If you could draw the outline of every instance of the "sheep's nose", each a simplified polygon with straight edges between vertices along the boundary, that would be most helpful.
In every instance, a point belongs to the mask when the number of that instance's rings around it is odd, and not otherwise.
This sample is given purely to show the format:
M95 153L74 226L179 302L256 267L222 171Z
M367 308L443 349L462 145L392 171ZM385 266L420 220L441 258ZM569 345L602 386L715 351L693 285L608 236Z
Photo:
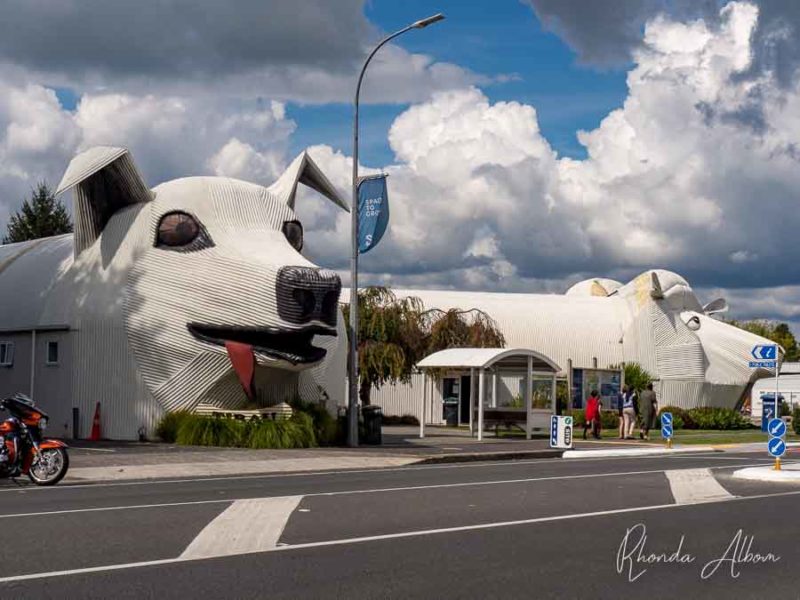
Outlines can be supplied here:
M278 273L276 287L277 305L279 316L287 322L299 324L307 323L311 321L318 320L335 327L337 319L337 305L341 289L341 282L339 276L333 272L321 269L305 267L287 266L281 268Z

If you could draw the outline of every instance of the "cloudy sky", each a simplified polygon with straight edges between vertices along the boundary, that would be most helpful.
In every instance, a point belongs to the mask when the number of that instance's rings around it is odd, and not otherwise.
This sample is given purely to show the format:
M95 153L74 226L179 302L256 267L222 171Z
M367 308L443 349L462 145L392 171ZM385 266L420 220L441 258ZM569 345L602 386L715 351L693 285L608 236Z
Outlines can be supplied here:
M800 230L800 1L727 2L714 0L407 0L401 3L390 0L169 0L119 3L102 0L4 0L0 22L0 230L36 181L57 183L71 155L95 144L126 145L152 185L179 176L211 173L270 183L301 149L308 148L336 184L346 191L351 170L351 101L356 73L370 45L386 33L440 10L448 19L426 30L410 32L382 51L369 69L363 95L361 164L389 172L392 221L386 239L360 262L368 282L413 287L562 292L575 281L597 275L625 281L651 266L684 274L704 300L726 295L736 316L780 318L800 327L800 261L795 260ZM308 192L299 202L309 252L318 263L347 272L348 217Z

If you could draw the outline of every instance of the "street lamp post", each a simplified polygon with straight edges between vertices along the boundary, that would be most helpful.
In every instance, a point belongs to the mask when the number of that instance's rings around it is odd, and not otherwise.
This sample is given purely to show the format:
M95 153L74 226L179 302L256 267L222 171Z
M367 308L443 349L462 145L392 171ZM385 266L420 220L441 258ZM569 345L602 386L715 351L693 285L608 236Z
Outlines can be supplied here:
M391 40L412 29L420 29L443 19L444 15L440 13L415 22L383 39L369 54L359 74L355 95L354 106L353 159L352 190L351 219L351 284L350 307L350 355L348 378L349 388L348 409L348 431L347 442L350 447L358 447L358 352L357 348L358 324L358 188L358 160L359 100L361 84L368 65L378 50Z

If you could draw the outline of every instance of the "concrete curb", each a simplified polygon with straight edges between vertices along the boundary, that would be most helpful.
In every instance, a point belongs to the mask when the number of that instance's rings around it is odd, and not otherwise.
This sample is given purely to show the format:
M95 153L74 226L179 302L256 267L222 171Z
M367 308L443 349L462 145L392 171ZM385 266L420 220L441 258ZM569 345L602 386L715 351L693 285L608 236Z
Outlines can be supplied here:
M721 452L723 451L712 446L697 446L695 447L680 447L671 449L663 448L638 448L616 449L576 450L566 450L563 454L563 458L568 459L581 458L608 457L606 458L634 456L668 455L678 453L707 452Z
M306 472L340 471L387 468L407 466L418 462L415 457L402 457L396 456L378 457L354 456L325 458L321 457L245 461L196 463L169 463L100 467L77 467L68 471L64 482L74 484L119 482L139 480L180 479L290 474Z
M781 471L774 470L772 466L763 466L759 467L750 467L737 470L732 474L732 478L744 480L769 482L790 483L800 483L800 469L784 467Z
M546 458L560 458L565 451L558 449L543 449L545 450L483 452L435 455L429 456L423 458L414 464L435 464L458 463L476 462L485 461L499 461Z

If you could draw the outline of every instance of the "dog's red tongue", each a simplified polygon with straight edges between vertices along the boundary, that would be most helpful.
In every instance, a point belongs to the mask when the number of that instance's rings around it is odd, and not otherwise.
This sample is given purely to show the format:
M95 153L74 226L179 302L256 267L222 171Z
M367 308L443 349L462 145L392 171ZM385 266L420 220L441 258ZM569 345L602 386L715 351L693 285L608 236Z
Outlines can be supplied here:
M231 341L226 341L225 346L232 365L249 400L254 402L254 386L255 358L252 346L242 343Z

